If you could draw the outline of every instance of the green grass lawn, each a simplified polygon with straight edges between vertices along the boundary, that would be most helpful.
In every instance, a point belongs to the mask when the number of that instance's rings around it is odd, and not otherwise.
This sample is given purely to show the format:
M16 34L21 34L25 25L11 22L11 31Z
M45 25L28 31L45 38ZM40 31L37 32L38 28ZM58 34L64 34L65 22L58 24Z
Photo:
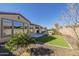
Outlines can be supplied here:
M67 47L69 47L68 43L66 42L62 36L54 35L52 36L45 36L35 39L40 42L47 43L58 46Z

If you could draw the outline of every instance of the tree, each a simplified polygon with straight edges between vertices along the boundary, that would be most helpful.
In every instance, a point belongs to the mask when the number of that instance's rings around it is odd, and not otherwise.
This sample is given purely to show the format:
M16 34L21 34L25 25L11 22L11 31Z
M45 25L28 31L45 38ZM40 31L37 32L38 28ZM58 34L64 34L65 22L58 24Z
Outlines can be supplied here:
M73 30L78 40L79 40L78 32L76 30L76 26L78 25L79 21L79 13L78 4L72 3L68 4L67 5L67 9L68 10L64 11L63 16L62 14L64 21L65 19L68 26L69 24L69 28L70 26Z
M58 23L57 23L53 25L56 27L54 28L59 29L60 27Z

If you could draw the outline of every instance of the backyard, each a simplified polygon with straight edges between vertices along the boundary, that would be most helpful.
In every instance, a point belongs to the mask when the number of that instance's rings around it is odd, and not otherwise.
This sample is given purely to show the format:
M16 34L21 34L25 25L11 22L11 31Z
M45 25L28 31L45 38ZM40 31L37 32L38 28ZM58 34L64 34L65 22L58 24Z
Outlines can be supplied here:
M4 7L7 6L10 8L12 8L8 6L10 5L7 5L3 6L5 10L4 10L5 12L0 12L0 56L11 56L9 55L14 56L71 56L69 55L74 56L78 55L79 57L79 21L78 23L79 19L78 20L79 16L79 13L78 15L79 10L78 6L79 5L71 3L73 4L45 4L46 5L42 4L35 4L34 3L33 8L31 4L23 4L22 6L24 6L23 11L21 8L20 10L21 6L20 4L19 8L12 4L11 6L12 6L13 10L9 10L14 12L6 12L8 10ZM19 14L21 13L16 12L15 13L16 9L17 8L17 10L21 12L23 15ZM28 11L30 5L31 9L31 12L29 9ZM26 5L27 8L25 8ZM25 17L26 15L27 17L27 18ZM32 20L29 19L34 19ZM13 7L15 6L15 8ZM40 10L40 14L39 12ZM55 20L56 19L58 20Z

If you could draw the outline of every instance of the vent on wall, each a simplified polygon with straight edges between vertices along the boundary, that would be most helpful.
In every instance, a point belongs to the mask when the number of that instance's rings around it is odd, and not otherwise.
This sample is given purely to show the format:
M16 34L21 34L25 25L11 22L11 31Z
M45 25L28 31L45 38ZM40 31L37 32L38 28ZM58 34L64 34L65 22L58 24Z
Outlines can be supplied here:
M20 16L18 16L18 19L20 19Z

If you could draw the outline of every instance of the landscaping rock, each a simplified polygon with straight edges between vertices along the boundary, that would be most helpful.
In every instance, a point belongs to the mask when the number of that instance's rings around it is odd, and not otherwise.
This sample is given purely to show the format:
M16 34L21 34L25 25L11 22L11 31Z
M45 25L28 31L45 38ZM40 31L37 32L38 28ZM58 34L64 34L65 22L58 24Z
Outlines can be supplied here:
M40 47L38 48L33 48L29 49L31 50L31 55L34 56L49 56L53 53L55 52L53 51L52 50L47 48Z

